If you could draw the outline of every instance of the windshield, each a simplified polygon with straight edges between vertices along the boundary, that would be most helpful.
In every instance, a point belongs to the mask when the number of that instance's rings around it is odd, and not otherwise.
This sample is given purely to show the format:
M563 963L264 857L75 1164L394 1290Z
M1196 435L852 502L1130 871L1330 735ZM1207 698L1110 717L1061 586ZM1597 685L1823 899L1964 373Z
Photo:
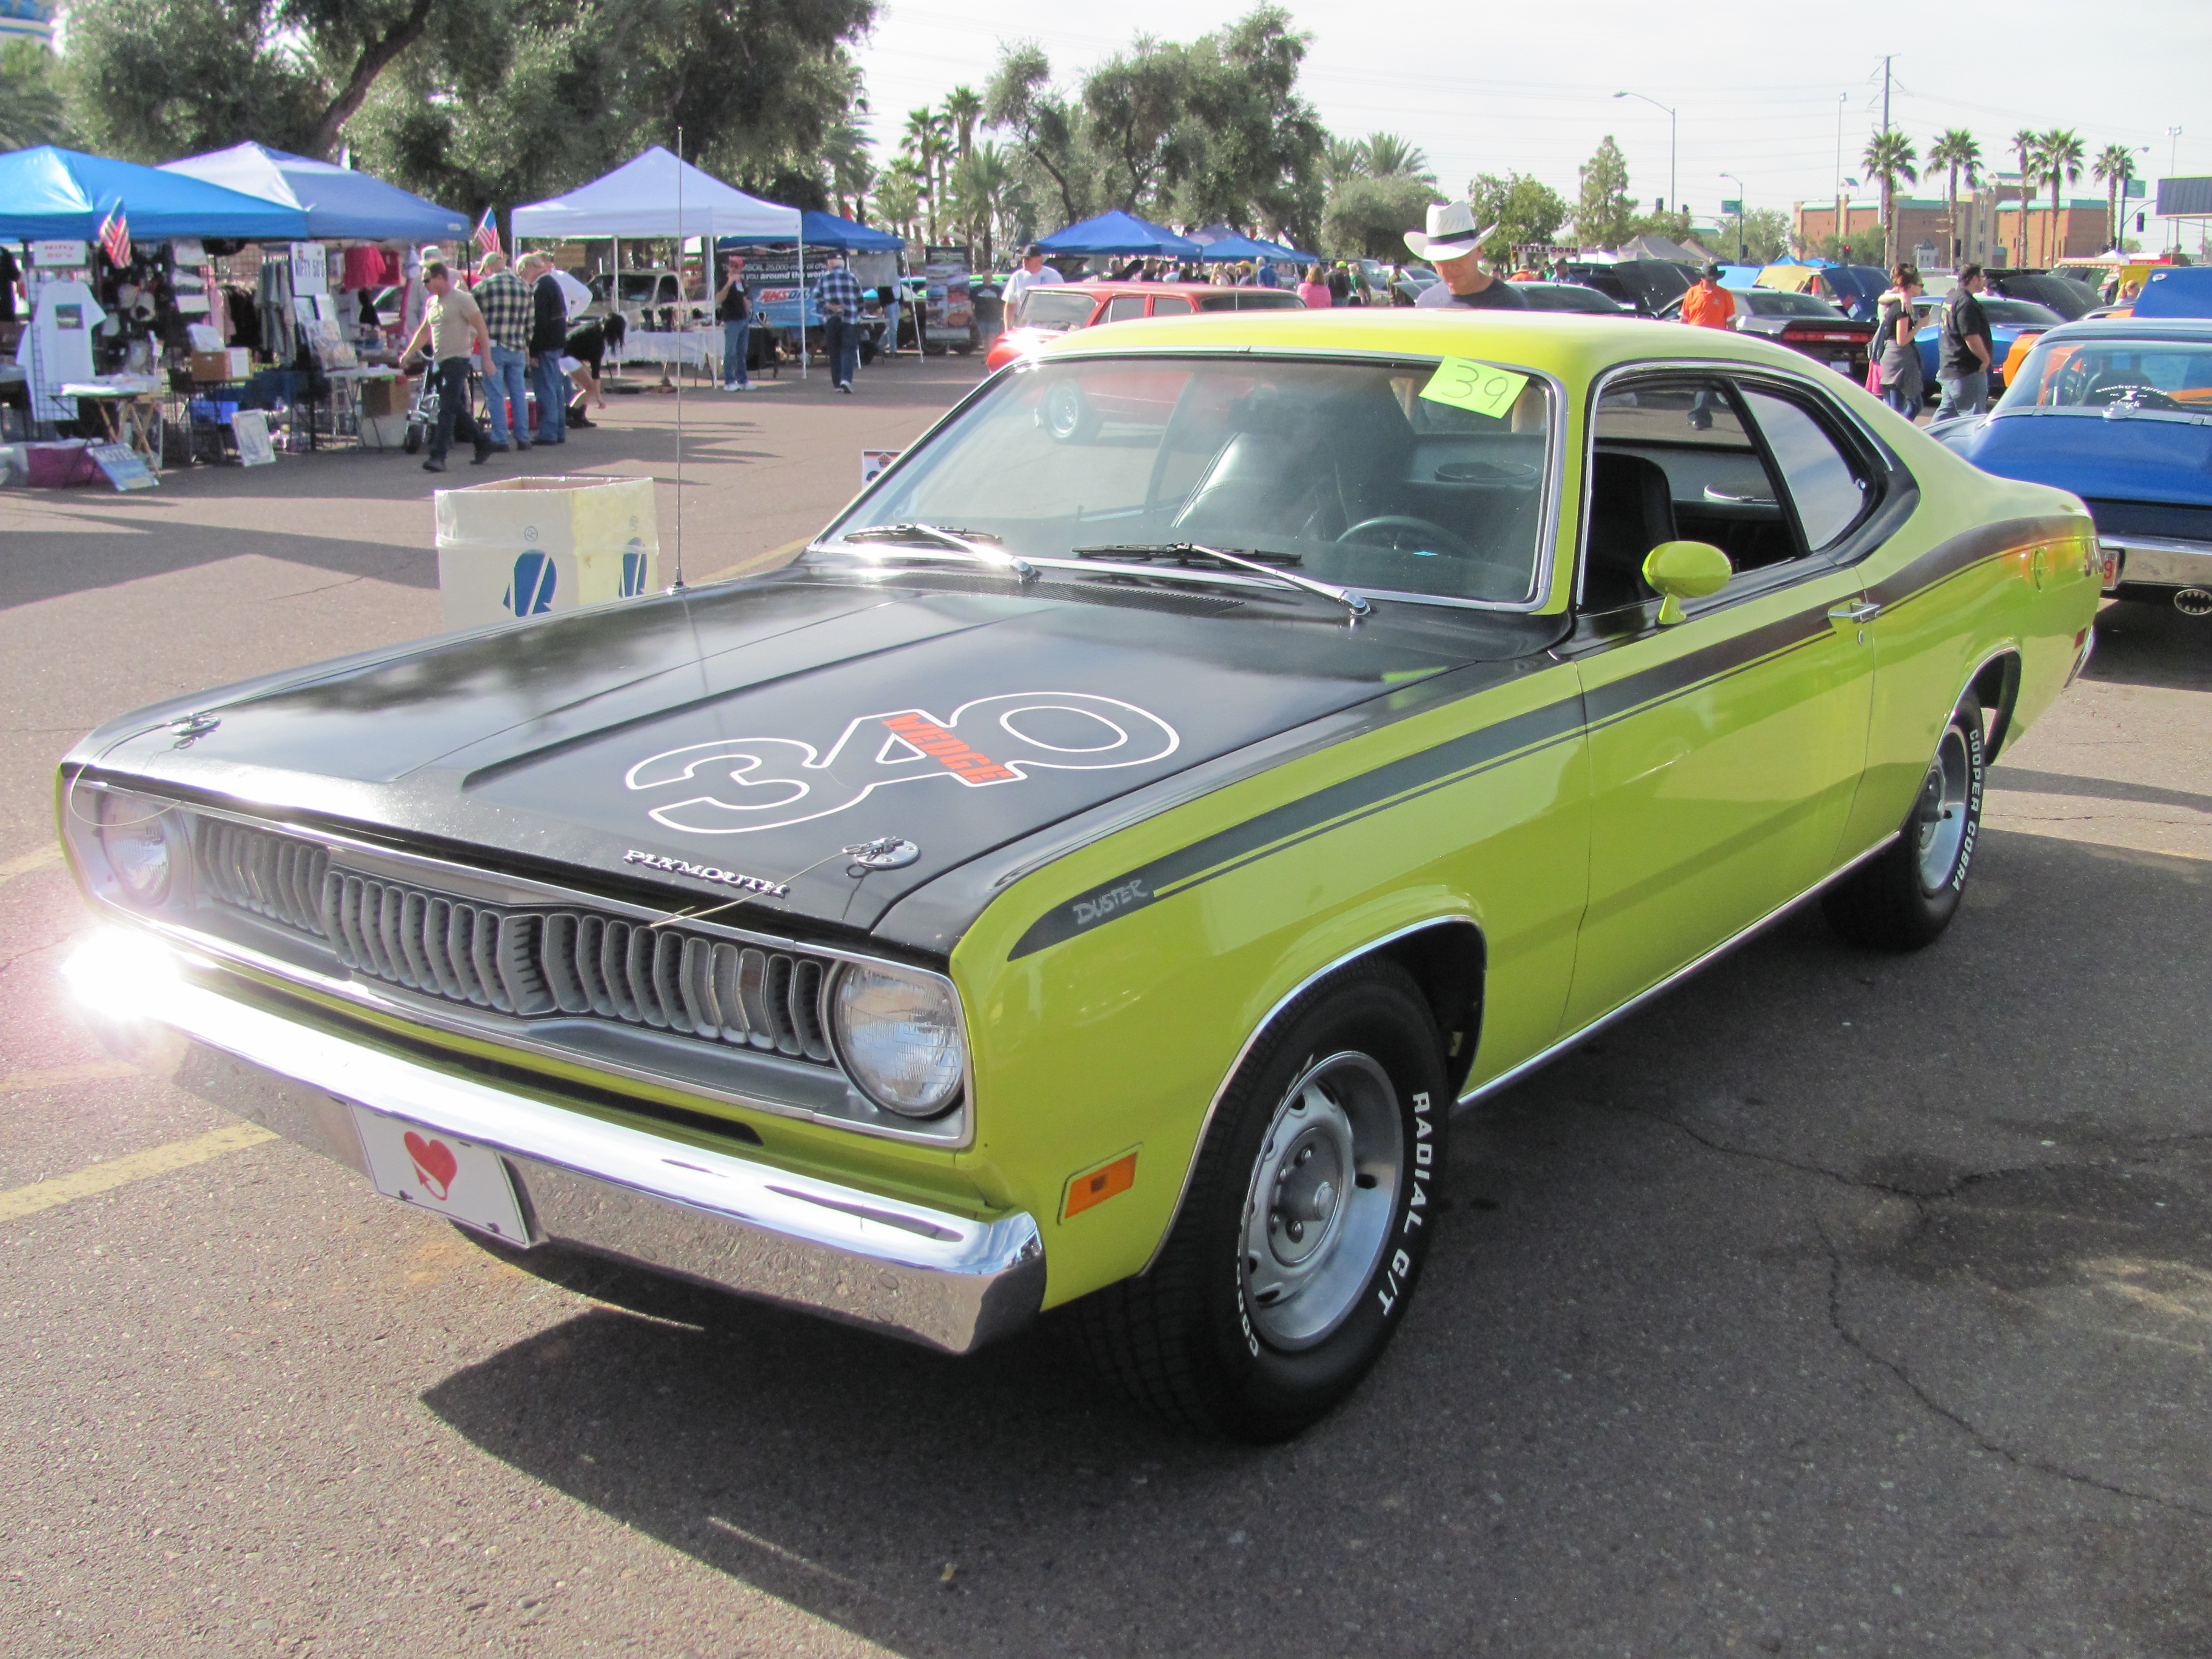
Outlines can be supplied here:
M1063 330L1086 325L1097 302L1096 295L1087 292L1054 292L1049 288L1030 289L1024 301L1022 320L1025 326Z
M1985 315L1991 324L2017 324L2056 326L2065 319L2047 307L2029 301L1995 299L1984 295L1979 298Z
M1240 311L1279 308L1304 308L1304 302L1295 293L1261 289L1231 289L1198 297L1199 308L1203 311L1236 310Z
M2139 411L2212 415L2212 341L2132 339L2055 340L2046 337L2033 349L1998 405L1998 414L2039 409L2078 408L2100 412L2115 404L2126 404Z
M1745 290L1741 295L1753 314L1840 319L1842 314L1836 307L1826 301L1810 295L1766 290Z
M1508 603L1528 602L1538 589L1547 458L1556 415L1545 382L1499 368L1462 378L1472 395L1496 399L1494 416L1420 396L1440 375L1437 363L1120 358L1040 364L1002 379L856 504L823 539L829 545L866 526L921 522L998 538L1006 552L1034 560L1067 560L1077 548L1194 543L1294 558L1300 574L1356 588ZM887 556L884 543L864 544L870 557Z
M1624 308L1602 294L1586 287L1561 284L1529 283L1516 285L1532 309L1605 313L1617 313Z

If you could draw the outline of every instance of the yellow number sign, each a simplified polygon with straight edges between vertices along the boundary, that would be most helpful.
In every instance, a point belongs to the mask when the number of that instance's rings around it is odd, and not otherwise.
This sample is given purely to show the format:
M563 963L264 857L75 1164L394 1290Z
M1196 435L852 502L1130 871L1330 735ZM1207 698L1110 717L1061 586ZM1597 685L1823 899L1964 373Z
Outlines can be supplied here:
M1528 377L1496 366L1449 356L1443 361L1419 397L1496 418L1504 416L1528 382Z

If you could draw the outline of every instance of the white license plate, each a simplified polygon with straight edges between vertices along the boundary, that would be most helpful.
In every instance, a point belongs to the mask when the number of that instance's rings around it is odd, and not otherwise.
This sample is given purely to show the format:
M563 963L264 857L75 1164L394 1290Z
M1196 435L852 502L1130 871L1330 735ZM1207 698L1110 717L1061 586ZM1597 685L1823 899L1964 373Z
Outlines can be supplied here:
M1830 359L1829 366L1837 372L1850 377L1855 376L1855 368L1850 359Z
M352 1111L375 1188L384 1194L515 1244L530 1243L507 1168L500 1155L490 1148L356 1105Z

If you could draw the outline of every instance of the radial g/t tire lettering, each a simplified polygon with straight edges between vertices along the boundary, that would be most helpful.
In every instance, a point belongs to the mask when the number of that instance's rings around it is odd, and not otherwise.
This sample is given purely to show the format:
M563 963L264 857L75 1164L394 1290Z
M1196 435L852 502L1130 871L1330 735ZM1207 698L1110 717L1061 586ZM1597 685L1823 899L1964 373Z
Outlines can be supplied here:
M1175 1422L1209 1435L1264 1443L1289 1438L1323 1416L1355 1389L1404 1320L1433 1236L1450 1109L1438 1028L1414 981L1393 963L1368 961L1329 977L1279 1016L1237 1070L1200 1147L1180 1215L1153 1268L1079 1304L1079 1328L1093 1358L1127 1395Z
M1980 827L1985 779L1984 714L1978 700L1970 694L1952 714L1898 840L1822 896L1824 915L1839 936L1869 948L1899 951L1922 949L1942 935L1956 913L1970 872Z

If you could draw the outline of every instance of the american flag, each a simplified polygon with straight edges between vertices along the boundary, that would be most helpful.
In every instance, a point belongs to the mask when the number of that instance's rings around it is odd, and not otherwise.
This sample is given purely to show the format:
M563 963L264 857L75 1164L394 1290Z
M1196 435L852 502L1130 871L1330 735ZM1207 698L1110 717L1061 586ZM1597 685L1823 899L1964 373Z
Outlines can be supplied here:
M488 207L475 229L473 240L484 253L498 253L503 252L493 209Z
M117 265L128 264L131 258L131 240L124 206L119 198L101 223L98 234L98 240L109 261Z

